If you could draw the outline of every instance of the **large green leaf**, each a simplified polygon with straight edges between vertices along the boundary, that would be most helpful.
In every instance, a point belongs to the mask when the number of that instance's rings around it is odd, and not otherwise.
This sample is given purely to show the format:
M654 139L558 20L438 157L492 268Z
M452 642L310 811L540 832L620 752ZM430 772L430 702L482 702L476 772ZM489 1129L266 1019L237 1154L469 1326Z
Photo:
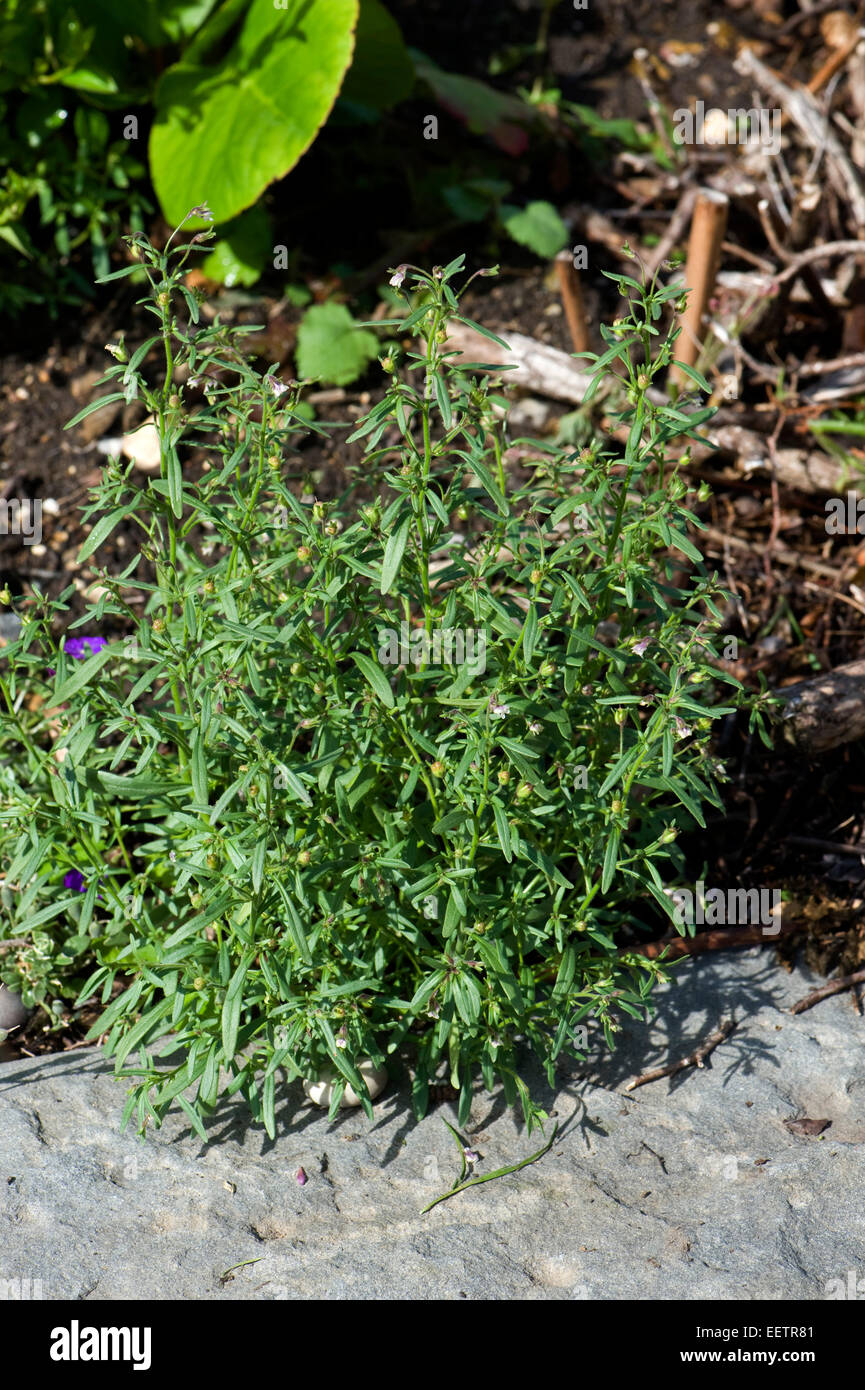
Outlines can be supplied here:
M378 351L378 341L372 332L358 327L345 305L329 302L324 304L311 306L306 312L298 330L297 365L300 376L309 379L319 379L337 385L345 385L354 381L361 375Z
M253 207L219 230L220 234L210 253L200 265L202 274L231 288L238 285L250 286L258 282L272 248L272 232L270 220L262 207Z
M410 50L418 77L430 87L439 104L463 122L472 133L489 135L498 147L514 157L525 153L529 142L528 132L524 127L534 121L535 113L527 103L516 97L503 93L481 81L442 70L423 54L415 50Z
M549 202L538 200L530 203L523 209L503 203L500 212L502 223L510 236L520 244L525 246L543 258L550 259L568 243L568 229L555 209Z
M360 0L360 15L357 27L357 40L354 58L340 94L341 100L381 110L390 108L407 97L414 86L414 68L398 25L379 0Z
M360 0L286 0L285 8L276 8L272 0L254 0L233 46L217 67L182 60L165 71L156 90L156 119L150 137L150 159L153 182L165 216L172 225L181 221L194 205L208 204L217 223L227 221L252 204L271 182L285 175L306 151L331 110L352 56Z

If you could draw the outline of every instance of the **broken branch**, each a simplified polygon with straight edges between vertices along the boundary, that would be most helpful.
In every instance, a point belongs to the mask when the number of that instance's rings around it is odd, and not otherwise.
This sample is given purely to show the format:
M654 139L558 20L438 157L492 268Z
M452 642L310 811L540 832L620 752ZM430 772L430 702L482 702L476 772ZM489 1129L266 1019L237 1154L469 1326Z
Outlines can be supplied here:
M791 1014L797 1014L806 1010L826 998L851 988L865 981L865 969L863 969L830 981L796 1003L790 1009Z
M686 308L680 319L682 333L676 345L677 359L687 366L694 366L701 349L702 324L713 288L720 261L721 247L726 230L729 202L727 195L712 189L702 188L697 192L692 220L684 282L688 296ZM687 375L673 365L670 370L670 378L681 386L687 381Z
M735 1026L735 1021L731 1018L724 1023L689 1056L675 1063L646 1072L628 1084L625 1089L631 1091L647 1083L673 1075L682 1070L693 1066L703 1068L707 1057L728 1036Z

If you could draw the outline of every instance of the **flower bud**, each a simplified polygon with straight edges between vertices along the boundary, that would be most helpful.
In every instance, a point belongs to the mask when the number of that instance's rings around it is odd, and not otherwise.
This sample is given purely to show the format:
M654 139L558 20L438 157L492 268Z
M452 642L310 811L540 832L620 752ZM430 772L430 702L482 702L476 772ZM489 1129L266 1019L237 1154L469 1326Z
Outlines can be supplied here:
M508 768L502 768L497 773L497 779L500 785L507 785L510 781L510 772Z
M313 518L316 522L320 522L324 520L327 514L327 509L324 503L320 502L315 502L312 511Z
M611 812L615 815L622 813L623 805L621 799L615 797L611 803Z
M298 853L297 860L298 864L302 867L308 866L311 861L311 854L309 850L303 849Z
M440 779L445 773L445 765L441 760L437 759L431 765L430 770L433 776Z
M212 594L215 590L215 586L212 580L208 579L204 583L202 587L205 594Z
M640 391L644 391L648 389L649 383L649 378L645 372L640 372L637 377L637 386Z
M7 584L5 585L1 591L0 589L0 601L5 605L9 605L11 602L11 594Z
M667 827L662 834L660 838L660 843L665 844L670 843L676 839L678 833L676 827Z
M317 696L322 697L326 694L326 685L320 680L314 681L313 690Z
M540 675L546 678L552 677L555 673L557 668L556 663L546 660L541 665L539 669Z
M627 718L627 710L624 708L616 708L614 715L614 720L617 726L623 726Z
M297 558L301 563L305 563L309 561L311 557L311 551L307 546L303 545L298 547L296 553Z
M198 976L193 981L193 989L197 991L203 990L206 984L206 981L204 977Z
M295 677L302 675L304 671L304 667L302 663L298 661L296 661L290 664L290 674Z
M281 466L281 459L279 455L275 453L268 455L266 462L268 467L274 470L278 470Z
M535 568L530 575L530 582L534 585L540 584L543 578L543 574L541 570Z
M165 629L165 621L161 618L156 618L153 622L152 626L154 632L158 634L163 632Z
M518 786L516 792L516 799L523 801L529 798L532 794L534 790L533 784L526 782L521 782Z

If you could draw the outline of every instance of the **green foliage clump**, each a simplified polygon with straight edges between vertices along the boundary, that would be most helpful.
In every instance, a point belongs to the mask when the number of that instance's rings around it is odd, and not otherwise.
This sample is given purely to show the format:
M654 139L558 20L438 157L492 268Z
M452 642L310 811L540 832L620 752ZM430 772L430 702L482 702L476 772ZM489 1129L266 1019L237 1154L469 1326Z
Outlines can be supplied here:
M241 1091L271 1136L276 1132L279 1079L335 1074L332 1115L349 1084L372 1110L358 1063L406 1056L412 1069L414 1111L424 1114L430 1081L445 1064L465 1122L477 1076L522 1104L529 1126L544 1118L518 1070L522 1043L535 1050L553 1083L557 1057L584 1055L578 1027L613 1046L621 1012L642 1017L663 966L617 944L618 930L675 916L667 891L684 867L676 833L703 823L701 804L720 805L709 740L716 585L687 534L690 485L672 446L711 414L660 404L651 380L671 362L674 337L657 329L670 291L617 276L626 303L594 371L621 393L622 448L610 437L576 452L529 440L508 441L506 407L486 372L447 349L447 323L462 322L463 257L429 272L401 265L390 283L405 296L406 313L385 326L415 350L382 358L388 389L352 429L365 454L343 497L317 501L303 486L301 384L257 373L241 353L240 332L200 320L198 298L184 285L185 263L201 237L158 253L140 236L129 239L146 273L155 333L131 354L120 344L104 380L146 403L160 436L161 472L151 481L112 459L88 511L87 559L121 523L137 527L142 547L122 575L106 575L96 609L66 630L90 628L90 654L57 639L72 592L16 600L24 629L0 661L0 849L8 866L0 898L0 978L58 1019L96 998L105 1008L92 1030L131 1086L125 1116L156 1125L176 1102L199 1131L220 1094ZM188 401L191 383L205 384L205 406Z

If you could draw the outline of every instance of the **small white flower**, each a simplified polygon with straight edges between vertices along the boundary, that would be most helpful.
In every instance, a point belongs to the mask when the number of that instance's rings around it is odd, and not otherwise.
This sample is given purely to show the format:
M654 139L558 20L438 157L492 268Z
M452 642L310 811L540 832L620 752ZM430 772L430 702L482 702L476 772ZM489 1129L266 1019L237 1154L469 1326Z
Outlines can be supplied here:
M197 217L211 222L215 221L213 215L206 203L197 205L190 210L188 217Z
M510 712L509 706L505 704L493 704L490 711L493 718L504 718L508 716Z
M480 1156L477 1152L469 1148L464 1147L463 1152L466 1160L468 1164L472 1165L478 1161Z
M106 351L110 353L115 359L122 362L126 360L126 355L122 344L117 344L109 343L104 345Z
M688 726L677 714L674 719L676 730L676 737L680 739L689 737L693 732L692 728Z
M266 386L277 399L288 390L288 387L272 375L267 375L264 380Z
M529 733L536 736L542 732L542 724L539 720L534 720L529 723L528 728Z
M389 281L390 286L396 288L400 288L404 281L407 268L407 263L400 264L391 277Z
M651 639L649 638L642 639L634 645L633 650L636 655L643 655L651 643Z

